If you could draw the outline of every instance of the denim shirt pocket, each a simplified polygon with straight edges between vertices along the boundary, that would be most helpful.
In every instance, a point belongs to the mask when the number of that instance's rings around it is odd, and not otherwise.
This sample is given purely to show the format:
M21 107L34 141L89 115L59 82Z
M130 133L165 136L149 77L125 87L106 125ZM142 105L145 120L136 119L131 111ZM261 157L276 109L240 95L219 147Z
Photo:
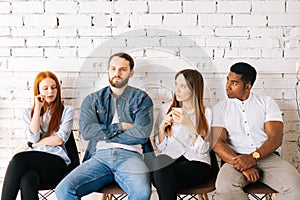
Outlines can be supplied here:
M137 113L140 109L139 105L132 105L129 110L129 113L133 121L134 121Z
M100 124L104 124L107 123L107 112L106 108L100 105L96 105L95 107L97 115L97 118Z

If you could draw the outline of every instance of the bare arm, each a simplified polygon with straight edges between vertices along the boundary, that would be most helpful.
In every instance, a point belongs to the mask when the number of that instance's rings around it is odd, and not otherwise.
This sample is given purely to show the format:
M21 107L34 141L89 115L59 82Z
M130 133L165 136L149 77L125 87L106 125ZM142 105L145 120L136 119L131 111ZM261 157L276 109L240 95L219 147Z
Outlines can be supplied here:
M263 159L274 153L277 148L281 146L282 142L283 134L283 123L279 121L269 121L264 124L265 131L268 137L268 139L263 143L261 147L256 150L260 153L260 159Z
M261 147L256 150L260 154L260 158L257 160L261 160L267 157L273 153L274 153L276 149L280 146L282 142L283 132L283 123L279 121L269 121L264 124L266 134L267 134L268 138L261 146ZM234 158L234 164L237 169L241 171L243 171L255 165L256 161L251 155L240 155Z
M226 162L235 166L235 164L234 162L236 157L237 157L235 153L227 146L225 142L227 137L227 133L225 128L219 127L213 127L212 130L213 138L213 142L214 146L213 148L214 150L222 160ZM241 171L248 181L252 182L256 182L259 178L260 177L257 169L253 167L248 168L248 169Z
M236 155L230 148L226 143L227 133L226 129L221 127L214 127L212 128L213 142L213 149L222 160L230 164L233 164L233 159Z

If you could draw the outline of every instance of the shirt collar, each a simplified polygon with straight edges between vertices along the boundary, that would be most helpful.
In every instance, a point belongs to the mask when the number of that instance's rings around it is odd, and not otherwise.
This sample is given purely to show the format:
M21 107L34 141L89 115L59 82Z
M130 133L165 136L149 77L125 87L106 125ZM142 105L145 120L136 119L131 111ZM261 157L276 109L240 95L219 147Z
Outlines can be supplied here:
M250 92L249 96L246 100L242 101L236 98L232 99L232 102L233 100L236 104L240 105L244 105L249 103L248 102L252 99L253 94L252 96L252 92Z

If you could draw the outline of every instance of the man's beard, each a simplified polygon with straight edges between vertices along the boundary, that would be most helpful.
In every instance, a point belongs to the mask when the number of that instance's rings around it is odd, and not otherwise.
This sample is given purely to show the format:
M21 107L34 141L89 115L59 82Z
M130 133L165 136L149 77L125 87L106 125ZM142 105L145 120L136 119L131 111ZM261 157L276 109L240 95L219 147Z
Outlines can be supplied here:
M113 79L117 77L113 77L112 79L109 79L109 81L111 85L112 86L116 88L121 88L126 85L129 81L129 75L128 77L123 80L124 81L118 82L114 82ZM120 78L119 76L118 78Z

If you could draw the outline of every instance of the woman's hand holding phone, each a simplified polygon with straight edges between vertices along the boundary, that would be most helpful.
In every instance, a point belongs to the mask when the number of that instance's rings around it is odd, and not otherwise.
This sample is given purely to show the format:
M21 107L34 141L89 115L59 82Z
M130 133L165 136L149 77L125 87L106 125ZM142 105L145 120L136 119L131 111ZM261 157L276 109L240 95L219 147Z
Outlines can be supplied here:
M180 123L181 125L183 116L182 109L183 108L178 107L173 107L172 110L172 117L175 123Z

